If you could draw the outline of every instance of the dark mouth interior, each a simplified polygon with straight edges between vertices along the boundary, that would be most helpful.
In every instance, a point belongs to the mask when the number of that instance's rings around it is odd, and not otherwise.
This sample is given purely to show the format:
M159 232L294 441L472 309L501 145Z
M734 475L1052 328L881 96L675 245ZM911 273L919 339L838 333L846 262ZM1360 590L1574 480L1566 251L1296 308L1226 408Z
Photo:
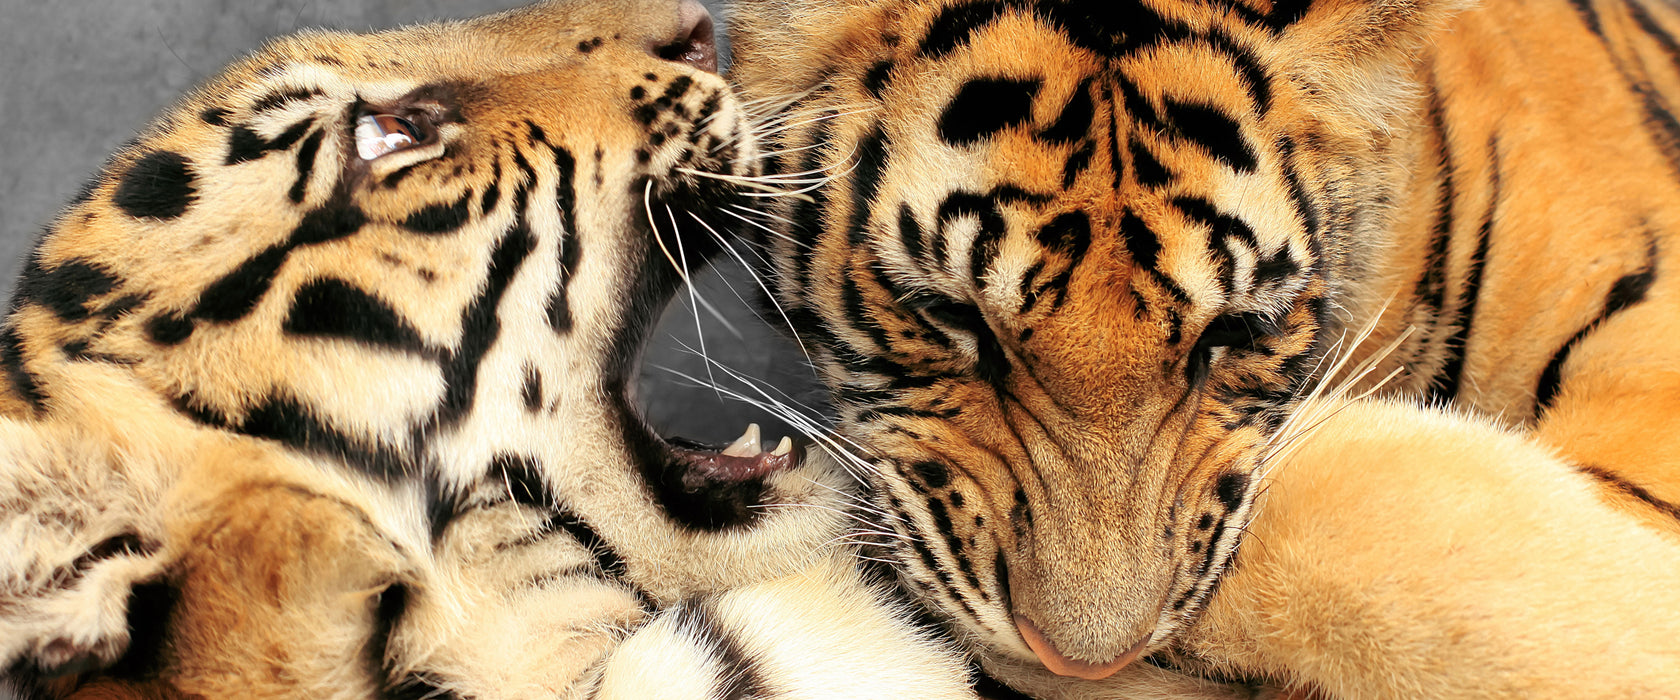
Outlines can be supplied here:
M695 294L711 304L739 334L739 338L701 304L698 327L688 287L679 288L649 340L640 366L636 390L638 408L650 426L667 442L674 457L706 479L728 482L750 479L797 465L808 443L807 430L783 414L730 397L732 392L764 403L763 392L812 420L830 415L826 391L817 380L796 343L758 317L755 304L760 291L748 270L722 255L705 271L695 275ZM752 423L757 425L760 439L750 446L742 441ZM774 455L783 436L792 439L791 453ZM706 360L698 355L702 340L713 367L708 377ZM734 377L726 369L751 378L751 382ZM715 381L719 388L704 385Z

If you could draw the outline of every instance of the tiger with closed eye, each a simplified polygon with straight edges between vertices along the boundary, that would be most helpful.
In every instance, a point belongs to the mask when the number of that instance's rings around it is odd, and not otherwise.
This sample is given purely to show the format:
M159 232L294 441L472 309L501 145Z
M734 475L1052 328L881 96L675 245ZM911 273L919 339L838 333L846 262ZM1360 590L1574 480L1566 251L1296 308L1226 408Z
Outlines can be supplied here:
M1680 241L1680 9L1650 0L1224 0L743 0L734 4L735 79L781 130L767 142L771 170L819 180L765 218L776 306L811 351L839 406L840 428L879 469L871 478L887 551L907 585L1000 680L1037 697L1107 697L1161 666L1329 697L1667 697L1680 679L1680 564L1680 290L1672 261ZM1347 402L1345 395L1378 390L1388 402Z
M632 409L628 388L643 339L684 274L670 258L696 269L723 244L709 211L742 201L728 179L756 175L756 138L716 69L711 19L696 1L570 0L474 19L368 34L309 32L273 42L188 94L119 151L43 235L27 263L0 337L0 692L30 698L498 698L973 697L963 659L928 636L858 568L843 541L851 480L831 459L784 442L767 450L752 437L724 452L664 441Z

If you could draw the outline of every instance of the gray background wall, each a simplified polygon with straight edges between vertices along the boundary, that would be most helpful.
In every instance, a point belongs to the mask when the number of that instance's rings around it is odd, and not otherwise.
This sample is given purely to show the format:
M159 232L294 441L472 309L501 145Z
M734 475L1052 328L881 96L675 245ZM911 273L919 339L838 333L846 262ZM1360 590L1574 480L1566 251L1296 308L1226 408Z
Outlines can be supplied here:
M465 17L524 4L513 0L0 0L0 299L9 298L14 275L39 230L116 147L177 96L262 40L307 27L365 30L446 17ZM660 366L704 378L706 364L682 347L698 347L695 323L685 297L672 305L647 354L640 393L650 421L664 432L713 441L733 439L748 419L764 423L770 440L788 430L772 416L723 399L716 391L688 386ZM700 290L741 332L739 338L702 311L706 346L713 359L788 391L798 400L815 403L822 400L797 349L763 325L729 287L753 302L753 285L740 268L723 266L701 279ZM721 0L704 0L717 16Z

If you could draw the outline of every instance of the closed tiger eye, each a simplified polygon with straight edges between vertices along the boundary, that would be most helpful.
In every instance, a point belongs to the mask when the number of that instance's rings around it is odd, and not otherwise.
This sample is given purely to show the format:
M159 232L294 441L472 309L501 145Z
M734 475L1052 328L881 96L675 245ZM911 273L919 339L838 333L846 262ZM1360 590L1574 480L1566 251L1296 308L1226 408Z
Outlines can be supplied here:
M388 114L369 114L359 118L354 132L358 154L364 160L372 160L386 154L418 145L424 140L415 125L403 118Z

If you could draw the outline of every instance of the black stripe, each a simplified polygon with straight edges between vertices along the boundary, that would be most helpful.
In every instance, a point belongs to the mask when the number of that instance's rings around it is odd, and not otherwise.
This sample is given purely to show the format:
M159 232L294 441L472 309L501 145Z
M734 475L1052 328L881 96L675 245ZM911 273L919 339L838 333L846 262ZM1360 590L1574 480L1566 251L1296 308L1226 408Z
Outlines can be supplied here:
M1618 492L1644 502L1665 515L1680 521L1680 505L1657 497L1646 489L1625 479L1611 470L1589 465L1577 465L1576 470L1591 476Z
M471 201L474 193L468 189L453 203L436 203L428 205L409 215L403 223L404 228L417 233L428 235L438 235L451 233L457 230L471 218Z
M500 302L516 273L537 243L527 228L515 225L497 244L492 254L484 287L464 314L461 325L462 335L459 345L441 365L447 393L437 411L436 424L447 426L455 423L469 411L475 401L479 367L491 347L500 335L501 322L497 312Z
M1221 212L1210 202L1202 198L1185 196L1172 199L1171 204L1185 214L1188 218L1209 228L1208 246L1211 251L1224 252L1227 238L1237 238L1258 254L1260 249L1255 232L1239 217Z
M1489 254L1494 219L1501 203L1501 176L1497 134L1489 137L1489 203L1478 230L1476 247L1469 262L1466 279L1458 300L1458 310L1452 333L1443 345L1448 358L1432 383L1429 396L1430 402L1443 405L1457 398L1461 386L1469 339L1472 334L1486 262Z
M1216 106L1182 102L1169 98L1163 102L1166 116L1177 134L1201 146L1211 155L1241 172L1252 172L1257 166L1257 158L1252 148L1243 136L1239 123Z
M855 248L867 245L867 228L871 209L877 197L881 179L887 164L889 145L881 124L876 124L865 138L860 141L857 148L858 157L851 188L852 211L849 219L847 233L850 244Z
M348 203L348 192L342 189L335 192L333 199L321 207L306 214L289 239L289 245L298 246L323 243L347 237L356 233L366 224L367 220L361 209Z
M1571 4L1586 25L1600 40L1608 56L1629 88L1639 99L1645 114L1643 120L1658 148L1669 162L1672 171L1680 176L1680 121L1675 118L1670 104L1663 94L1653 85L1636 55L1632 65L1616 53L1616 48L1603 32L1600 19L1590 0L1571 0ZM1627 6L1634 18L1668 53L1674 39L1640 8L1629 2Z
M683 605L675 611L678 627L694 637L696 641L709 649L718 666L717 683L710 696L724 700L751 700L780 696L773 689L753 656L746 652L734 635L724 629L708 606L697 602Z
M62 321L73 323L87 319L91 312L87 305L94 299L108 294L120 284L121 280L106 266L89 260L68 259L47 268L38 251L31 254L17 281L17 288L14 294L14 306L24 303L37 304L46 308Z
M1083 210L1077 209L1057 216L1040 228L1035 237L1039 244L1048 250L1057 252L1068 257L1070 267L1077 266L1082 260L1088 249L1091 238L1090 216Z
M881 99L886 85L894 67L894 63L889 60L882 60L873 65L866 73L863 80L864 89L874 98Z
M929 511L934 520L935 528L945 541L948 553L972 589L983 594L978 578L970 561L964 552L963 543L955 532L946 503L937 496L929 494L925 500Z
M272 246L245 261L205 289L190 316L194 318L221 323L236 321L248 315L270 288L281 266L292 248L288 243Z
M224 165L234 165L258 159L270 152L288 149L300 139L313 123L312 119L307 118L288 127L272 141L265 139L258 133L243 125L234 125L229 139L228 154L224 161Z
M971 2L948 7L930 23L919 49L920 55L932 59L938 59L967 43L975 32L998 19L1010 5L1002 2Z
M1092 79L1087 77L1077 86L1054 123L1039 133L1037 137L1051 143L1065 145L1083 138L1089 133L1095 117L1095 106L1090 91Z
M407 323L388 303L342 280L328 278L311 281L295 294L292 306L282 326L287 334L341 339L374 347L386 348L428 357L435 357L440 353L428 347L417 330Z
M251 108L252 113L258 113L280 109L296 101L302 101L318 97L323 94L321 90L314 88L290 88L271 92L256 101Z
M1167 170L1139 139L1134 138L1130 141L1129 148L1134 176L1139 185L1145 187L1157 187L1170 183L1171 175Z
M907 203L900 203L898 225L899 237L908 257L925 270L929 267L924 257L924 233L913 212Z
M135 681L155 679L161 669L171 633L175 630L174 617L181 595L180 589L166 579L137 584L130 590L126 604L126 629L129 633L127 650L117 663L101 672L117 679Z
M501 191L500 187L501 183L502 171L499 158L494 158L492 162L492 174L488 185L484 191L480 203L480 214L487 217L494 209L500 200Z
M220 412L207 407L192 394L177 397L174 403L176 409L194 420L206 425L254 437L274 440L297 450L337 460L368 475L387 482L417 474L419 470L398 449L376 438L372 443L340 432L317 417L313 410L298 400L278 395L271 395L249 410L242 420L233 421Z
M865 333L880 350L890 350L893 346L890 336L864 298L863 293L855 275L847 274L841 278L841 300L845 314L845 320L853 329Z
M1295 158L1296 145L1290 137L1283 137L1278 140L1277 147L1281 157L1283 173L1297 214L1300 218L1304 228L1304 233L1309 241L1318 241L1322 225L1319 213L1301 178Z
M304 141L297 154L296 167L298 174L288 193L289 199L295 203L301 203L305 196L309 180L311 176L325 131L318 130L311 133Z
M1122 217L1120 231L1134 265L1147 270L1155 269L1158 255L1161 249L1161 243L1159 238L1140 217L1128 209Z
M1149 128L1158 132L1164 133L1168 130L1160 115L1153 105L1141 92L1137 86L1122 74L1115 73L1115 81L1121 91L1125 109L1133 121L1133 126ZM1116 125L1113 131L1117 138L1119 131Z
M359 208L345 204L349 194L341 189L327 205L306 214L287 242L272 246L245 261L205 289L200 295L199 302L189 314L191 318L223 323L236 321L248 315L270 288L281 266L294 248L338 239L356 233L367 221ZM184 330L176 323L167 330ZM164 342L155 332L152 339Z
M508 494L514 502L528 506L540 508L551 508L557 504L543 473L541 465L536 458L528 456L509 453L500 453L494 456L487 472L492 478L499 474Z
M578 204L575 180L576 160L565 148L555 147L554 152L557 171L557 203L562 219L563 230L561 234L559 257L560 278L545 305L545 314L552 330L562 334L571 332L574 319L569 303L569 289L577 273L582 253L581 234L577 229L576 211ZM525 213L522 207L519 213L522 227L526 226L524 221Z
M1070 154L1063 166L1063 174L1061 186L1063 190L1070 189L1077 179L1089 166L1096 149L1094 143L1088 141L1081 147Z
M628 567L614 548L582 517L570 512L562 511L553 516L547 523L547 528L562 530L590 552L600 572L622 582L628 583Z
M1274 32L1279 32L1300 20L1311 9L1313 0L1277 0L1273 5L1271 13L1267 17L1266 25ZM1231 3L1236 6L1242 3Z
M1576 346L1612 316L1643 301L1655 279L1657 250L1654 239L1650 244L1648 261L1640 270L1617 279L1613 284L1601 311L1592 321L1572 335L1554 355L1541 373L1536 390L1536 417L1543 415L1551 406L1561 387L1561 369Z
M536 413L543 407L543 384L541 374L535 366L527 364L525 368L525 377L521 390L522 401L527 411L531 413Z
M944 142L957 146L972 145L1005 129L1024 124L1031 120L1034 100L1043 83L1038 79L1025 80L999 77L971 79L964 83L943 111L938 126L938 135Z
M1593 5L1593 0L1569 0L1571 6L1573 6L1588 29L1602 40L1604 36L1600 20Z

